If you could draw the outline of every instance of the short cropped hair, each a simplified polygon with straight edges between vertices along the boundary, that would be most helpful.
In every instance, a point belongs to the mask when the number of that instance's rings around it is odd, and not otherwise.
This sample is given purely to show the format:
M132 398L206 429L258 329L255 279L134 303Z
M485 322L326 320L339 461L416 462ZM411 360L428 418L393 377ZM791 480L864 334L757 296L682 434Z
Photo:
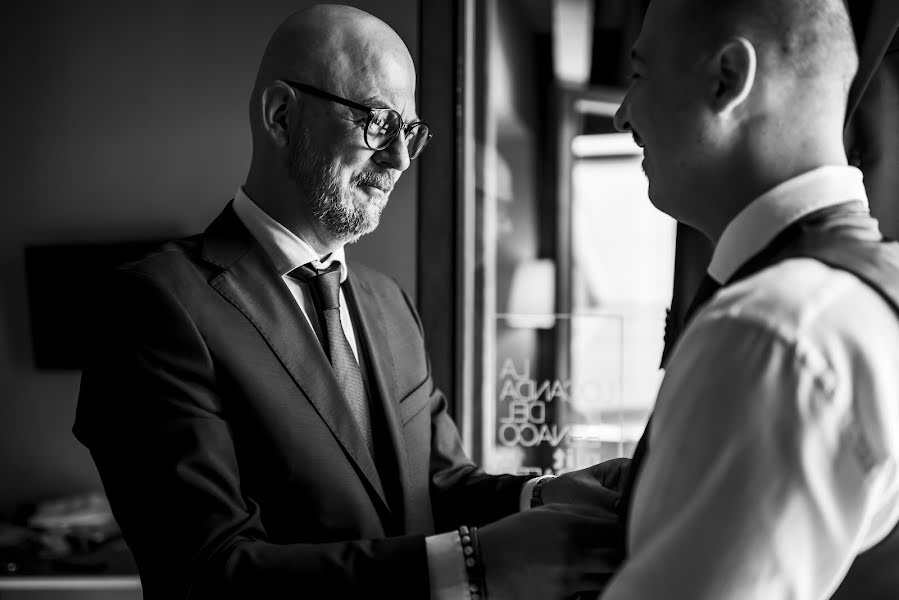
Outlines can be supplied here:
M710 50L730 37L737 35L745 37L755 45L757 50L769 52L796 78L812 79L824 76L840 76L847 90L859 65L853 30L845 0L676 0L685 9L680 13L687 21L687 26L698 42Z

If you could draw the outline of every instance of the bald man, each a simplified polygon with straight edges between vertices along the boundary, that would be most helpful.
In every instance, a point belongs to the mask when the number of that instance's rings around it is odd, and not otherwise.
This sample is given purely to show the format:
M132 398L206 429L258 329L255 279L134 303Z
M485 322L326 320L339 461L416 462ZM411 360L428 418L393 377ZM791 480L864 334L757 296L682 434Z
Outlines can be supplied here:
M858 64L852 29L842 0L652 0L632 54L633 80L615 120L619 130L630 132L644 150L650 200L658 209L704 233L714 244L713 257L691 319L668 364L651 423L636 452L623 502L627 523L627 559L602 598L606 600L640 599L743 600L899 599L895 526L899 517L899 324L888 287L899 280L896 245L882 242L876 221L869 216L861 172L848 166L842 136L848 90ZM843 249L861 249L857 256L875 276L862 281ZM866 574L837 590L853 563ZM833 263L818 259L829 252Z
M387 277L345 259L344 246L374 229L397 179L423 149L431 133L416 115L414 63L401 39L385 23L357 9L324 4L293 15L277 29L265 51L249 105L254 151L247 179L226 208L202 235L175 243L114 273L101 292L92 355L83 377L74 432L92 453L114 512L139 567L145 599L250 598L561 598L579 590L598 590L620 555L602 547L620 536L615 516L594 506L614 503L618 495L602 487L599 469L574 473L538 483L523 477L487 475L465 456L445 399L431 379L420 323L408 297ZM553 507L559 501L583 503L582 509Z

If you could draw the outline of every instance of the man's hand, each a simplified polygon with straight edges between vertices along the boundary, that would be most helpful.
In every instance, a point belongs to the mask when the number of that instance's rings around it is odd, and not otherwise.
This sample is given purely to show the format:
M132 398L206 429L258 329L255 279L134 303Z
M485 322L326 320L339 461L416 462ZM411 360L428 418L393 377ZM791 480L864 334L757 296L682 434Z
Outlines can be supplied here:
M631 461L627 457L608 460L587 468L562 474L544 483L542 489L542 499L544 504L560 503L573 504L580 504L598 507L614 512L621 495L621 488Z
M546 599L570 597L579 592L600 591L621 562L623 555L620 545L621 533L617 520L592 507L557 504L517 513L479 528L479 541L488 597L500 599Z

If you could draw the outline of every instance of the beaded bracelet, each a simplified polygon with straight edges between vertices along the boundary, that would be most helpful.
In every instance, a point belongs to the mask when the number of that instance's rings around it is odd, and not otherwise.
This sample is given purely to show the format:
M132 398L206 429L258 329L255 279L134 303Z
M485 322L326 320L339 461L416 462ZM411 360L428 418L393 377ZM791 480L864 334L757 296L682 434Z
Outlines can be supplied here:
M462 525L458 531L462 547L469 587L470 596L471 600L487 600L487 593L483 567L480 556L480 552L477 533L477 527L469 527Z

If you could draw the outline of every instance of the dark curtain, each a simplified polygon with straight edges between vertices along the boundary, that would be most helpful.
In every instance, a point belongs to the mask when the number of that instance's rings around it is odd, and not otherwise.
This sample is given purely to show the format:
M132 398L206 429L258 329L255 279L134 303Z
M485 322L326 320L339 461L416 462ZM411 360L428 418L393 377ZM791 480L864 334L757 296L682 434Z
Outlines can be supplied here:
M872 214L879 219L882 231L888 238L899 239L899 35L899 0L849 0L848 4L854 27L860 58L859 70L851 89L845 131L847 153L850 163L863 171ZM677 235L674 282L671 307L666 326L666 343L678 335L683 325L684 314L710 262L712 246L707 239L692 228L678 224Z

